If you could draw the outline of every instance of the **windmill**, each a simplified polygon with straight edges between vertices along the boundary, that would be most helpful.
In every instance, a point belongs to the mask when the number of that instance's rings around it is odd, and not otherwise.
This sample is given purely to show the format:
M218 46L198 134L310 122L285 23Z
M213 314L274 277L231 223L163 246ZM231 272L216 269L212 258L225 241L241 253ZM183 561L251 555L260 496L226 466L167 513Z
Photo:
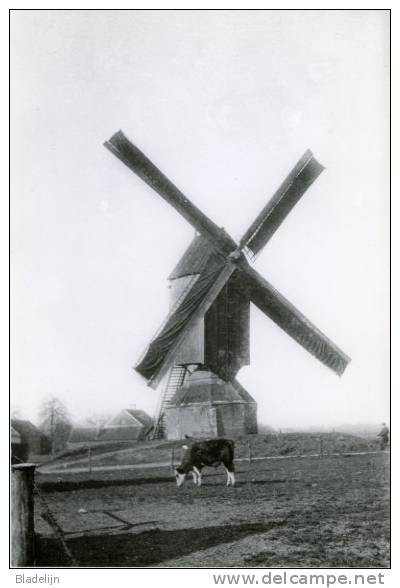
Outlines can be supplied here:
M165 435L165 419L170 415L171 436L208 436L240 432L254 432L254 401L235 378L239 368L249 364L249 308L251 302L313 356L339 375L343 373L350 359L279 292L250 265L274 234L291 210L324 169L308 149L259 214L238 243L204 214L120 131L103 144L109 150L168 202L195 228L197 235L170 276L172 299L169 313L135 367L151 387L156 388L164 377L166 382L156 410L154 436ZM236 428L240 416L243 427Z

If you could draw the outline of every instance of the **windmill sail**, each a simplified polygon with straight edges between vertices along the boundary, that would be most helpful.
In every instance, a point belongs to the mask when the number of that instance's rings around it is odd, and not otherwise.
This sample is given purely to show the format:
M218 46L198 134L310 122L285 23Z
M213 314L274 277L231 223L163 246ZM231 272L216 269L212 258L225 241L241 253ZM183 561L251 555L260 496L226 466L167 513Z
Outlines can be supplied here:
M105 142L104 146L108 149L119 159L172 206L200 233L209 239L218 249L227 254L235 250L236 245L232 239L188 199L135 145L133 145L121 131L119 131L112 136L110 140Z
M302 157L288 176L248 229L240 242L240 247L246 247L252 251L255 255L262 249L282 223L291 210L300 199L309 187L325 168L314 158L312 153L308 150Z
M299 344L320 361L339 375L343 373L350 360L350 358L314 325L281 294L254 270L248 266L245 269L246 277L251 288L251 301Z
M221 262L220 258L214 255L210 259L207 266L193 284L178 307L168 318L160 333L150 344L142 360L135 366L135 370L148 380L149 385L155 388L167 371L173 364L175 357L184 341L187 334L198 319L204 315L228 280L236 269L235 265L229 262Z
M183 298L168 316L161 330L150 344L144 356L135 369L147 379L149 384L155 388L172 365L186 336L197 320L205 314L237 268L242 276L244 292L249 288L251 301L288 334L314 356L338 374L342 374L350 359L320 331L281 294L248 265L241 251L246 248L256 254L261 250L308 188L320 174L324 168L314 157L310 150L306 152L286 179L249 228L237 246L228 234L209 219L136 147L119 131L105 143L106 147L177 210L208 242L212 252L209 261L196 280L189 287Z

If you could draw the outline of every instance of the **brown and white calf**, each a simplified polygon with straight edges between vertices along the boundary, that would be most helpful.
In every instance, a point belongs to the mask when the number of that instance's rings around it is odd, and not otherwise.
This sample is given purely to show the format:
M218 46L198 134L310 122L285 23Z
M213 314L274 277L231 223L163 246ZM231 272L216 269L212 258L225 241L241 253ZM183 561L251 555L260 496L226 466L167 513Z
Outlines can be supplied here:
M175 469L176 482L178 487L182 485L187 474L192 473L194 484L200 486L202 479L201 471L204 466L218 467L222 462L227 473L227 486L231 485L235 486L234 465L234 441L227 439L214 439L210 440L195 442L189 446L182 446L185 450L181 465Z

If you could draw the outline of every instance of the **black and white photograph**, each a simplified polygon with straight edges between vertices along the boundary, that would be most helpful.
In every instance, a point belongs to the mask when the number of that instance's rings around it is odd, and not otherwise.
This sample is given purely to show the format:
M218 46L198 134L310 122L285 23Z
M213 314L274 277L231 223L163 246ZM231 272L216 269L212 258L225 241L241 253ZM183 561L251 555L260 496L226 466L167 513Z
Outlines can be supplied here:
M17 583L57 583L53 575L64 568L215 568L211 584L233 583L217 569L264 569L263 581L287 568L299 577L302 569L361 570L378 575L391 567L390 525L390 10L380 9L152 9L11 9L10 19L10 568L15 568Z

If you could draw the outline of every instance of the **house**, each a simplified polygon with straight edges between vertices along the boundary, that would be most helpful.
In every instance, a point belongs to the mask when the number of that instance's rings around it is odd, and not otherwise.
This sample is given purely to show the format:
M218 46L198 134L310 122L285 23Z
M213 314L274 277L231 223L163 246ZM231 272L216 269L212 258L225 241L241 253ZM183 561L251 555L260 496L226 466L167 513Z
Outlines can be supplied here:
M18 445L22 443L21 435L11 426L11 444L14 445Z
M50 441L45 434L40 431L37 427L27 420L13 419L11 421L12 444L19 459L25 461L30 456L47 454L50 453L51 447ZM19 442L15 434L19 435ZM13 429L14 431L14 442L13 439Z
M141 410L134 408L127 408L122 410L105 424L101 428L92 426L77 425L72 428L68 442L68 446L81 447L113 441L129 442L143 439L153 426L153 420L148 414Z
M11 426L11 464L22 462L20 461L25 461L26 458L22 455L22 439L20 434Z
M153 426L153 419L144 411L134 408L127 408L122 410L114 417L107 422L99 433L99 440L104 441L126 441L139 440L143 439Z

